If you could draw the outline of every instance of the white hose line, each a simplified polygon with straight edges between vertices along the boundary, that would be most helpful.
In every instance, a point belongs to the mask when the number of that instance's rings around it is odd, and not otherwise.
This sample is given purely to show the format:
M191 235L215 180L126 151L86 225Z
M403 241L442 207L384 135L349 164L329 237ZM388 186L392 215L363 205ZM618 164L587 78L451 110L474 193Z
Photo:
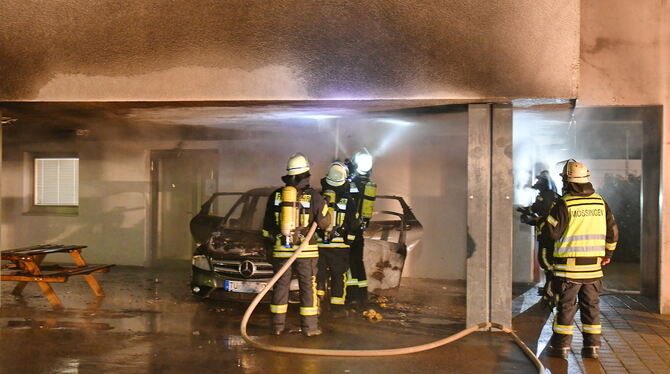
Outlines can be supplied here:
M293 254L273 277L259 294L255 297L246 310L241 322L240 331L242 338L251 345L262 350L284 353L320 356L351 357L377 357L401 355L422 352L448 344L480 330L485 329L495 328L511 335L514 341L531 360L537 368L539 373L545 374L545 368L537 357L521 340L512 330L496 323L485 322L470 327L452 335L436 341L416 346L388 349L366 350L343 350L304 348L271 345L251 340L247 333L247 325L253 312L263 298L272 288L277 281L289 268L306 246L316 230L317 226L314 222L303 241Z

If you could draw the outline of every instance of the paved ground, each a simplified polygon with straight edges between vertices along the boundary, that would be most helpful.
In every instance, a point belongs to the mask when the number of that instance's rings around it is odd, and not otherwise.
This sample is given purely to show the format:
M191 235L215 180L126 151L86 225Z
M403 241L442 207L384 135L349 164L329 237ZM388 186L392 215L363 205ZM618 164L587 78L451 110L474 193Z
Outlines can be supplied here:
M581 335L576 328L570 356L567 361L548 357L541 355L542 360L547 368L553 373L670 373L670 316L653 313L657 309L654 302L640 295L607 291L601 295L601 322L603 326L603 343L600 360L582 359L580 354L581 344ZM549 341L553 314L536 303L539 298L536 293L537 288L533 288L515 299L514 305L517 315L514 319L514 327L530 346L541 354ZM620 264L615 268L610 268L605 284L607 288L621 290L635 288L637 284L634 280L639 276L639 265L627 264Z
M67 309L54 312L34 284L27 287L24 298L15 298L10 293L12 283L2 283L0 318L0 373L185 373L189 372L210 373L382 373L445 372L468 373L535 373L533 365L507 336L501 333L477 333L451 345L415 355L389 358L321 358L269 353L250 348L239 336L239 323L244 308L240 304L195 301L188 292L188 269L161 271L141 268L117 267L110 273L99 276L108 296L96 301L81 278L54 287ZM456 332L464 327L464 283L406 279L399 294L385 308L375 306L385 317L381 323L369 323L358 314L339 321L323 316L324 335L307 340L296 332L277 338L268 336L269 313L262 311L255 313L249 331L256 339L286 345L356 349L400 347L429 342ZM553 373L579 373L670 372L670 317L650 313L654 306L646 299L633 295L605 294L603 298L603 321L606 344L601 361L583 360L579 357L580 342L576 339L569 361L541 357ZM551 330L548 311L535 304L535 291L531 290L515 300L517 315L513 325L532 348L542 352Z

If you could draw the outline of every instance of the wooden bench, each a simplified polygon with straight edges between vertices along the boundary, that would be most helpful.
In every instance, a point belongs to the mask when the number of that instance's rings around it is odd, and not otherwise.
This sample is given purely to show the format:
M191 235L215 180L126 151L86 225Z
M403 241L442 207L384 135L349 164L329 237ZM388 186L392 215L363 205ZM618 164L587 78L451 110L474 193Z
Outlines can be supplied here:
M65 283L70 276L83 275L88 284L96 296L104 296L104 292L92 273L108 272L114 264L98 265L87 265L81 253L82 249L88 247L81 245L59 245L47 244L1 251L1 259L9 262L1 267L0 280L5 281L15 281L19 282L11 292L15 295L20 296L28 282L36 282L53 307L59 309L63 307L59 299L49 283ZM54 253L70 253L76 266L42 265L43 260L47 255Z

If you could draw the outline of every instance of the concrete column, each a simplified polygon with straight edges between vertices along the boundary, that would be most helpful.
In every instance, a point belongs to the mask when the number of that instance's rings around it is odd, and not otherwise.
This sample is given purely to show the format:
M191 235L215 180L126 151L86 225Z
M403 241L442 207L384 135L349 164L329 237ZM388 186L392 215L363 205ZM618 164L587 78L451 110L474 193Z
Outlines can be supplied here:
M495 322L510 326L512 307L512 231L513 227L512 198L513 181L512 176L512 105L470 104L469 109L468 140L468 221L467 242L468 246L467 261L467 303L466 322L468 326L483 322Z
M492 109L491 178L491 247L490 266L491 270L490 307L490 321L500 323L506 326L511 326L512 312L513 224L513 184L512 161L513 154L512 141L512 106L508 104L494 104Z
M491 166L491 104L470 104L468 111L468 192L467 215L466 306L466 322L467 326L489 321L490 313L490 216Z

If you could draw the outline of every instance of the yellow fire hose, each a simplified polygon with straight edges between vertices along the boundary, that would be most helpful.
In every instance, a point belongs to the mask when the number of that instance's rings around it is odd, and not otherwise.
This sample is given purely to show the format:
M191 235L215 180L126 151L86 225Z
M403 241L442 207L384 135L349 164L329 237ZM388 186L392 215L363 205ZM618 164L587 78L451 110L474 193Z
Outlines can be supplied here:
M255 297L246 310L241 322L240 329L241 335L244 340L253 346L260 349L275 352L319 356L376 357L400 355L422 352L451 343L479 330L494 328L511 335L516 343L530 359L538 369L538 373L545 374L545 368L541 362L528 346L521 341L514 331L500 324L488 322L477 324L452 335L436 341L416 346L388 349L366 350L346 350L320 349L279 346L261 343L253 340L247 335L247 324L253 312L261 300L288 269L300 254L315 232L317 225L314 223L303 241L294 253L268 283L262 291Z

